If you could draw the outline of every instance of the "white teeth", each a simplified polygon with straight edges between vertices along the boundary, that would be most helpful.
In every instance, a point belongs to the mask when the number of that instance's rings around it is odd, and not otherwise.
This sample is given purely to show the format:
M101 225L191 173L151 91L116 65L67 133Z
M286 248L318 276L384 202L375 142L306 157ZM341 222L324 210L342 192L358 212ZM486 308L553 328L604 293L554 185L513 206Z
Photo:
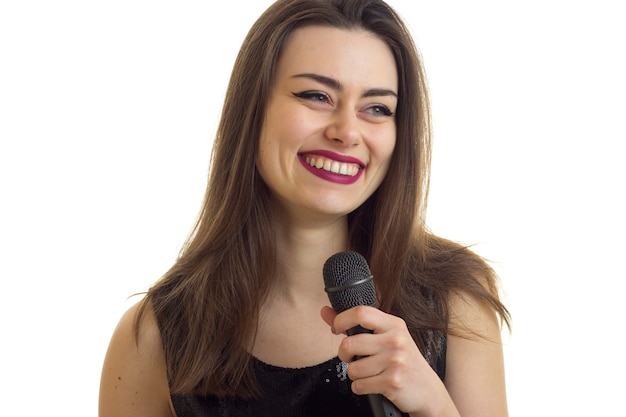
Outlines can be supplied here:
M358 172L360 167L355 164L343 163L335 161L321 157L310 156L306 156L305 160L307 164L318 169L322 169L326 171L338 174L350 176L355 176Z

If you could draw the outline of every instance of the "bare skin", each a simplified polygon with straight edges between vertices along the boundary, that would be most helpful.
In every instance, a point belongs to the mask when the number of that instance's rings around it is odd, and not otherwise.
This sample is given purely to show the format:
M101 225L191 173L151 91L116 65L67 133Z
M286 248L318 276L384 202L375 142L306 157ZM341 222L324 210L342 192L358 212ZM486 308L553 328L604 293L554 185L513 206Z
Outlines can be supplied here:
M124 314L114 332L105 357L100 386L99 417L114 416L142 416L165 417L175 416L169 395L169 389L166 374L166 366L158 327L151 309L146 314L139 327L139 338L135 339L133 325L138 305L134 305Z
M269 338L257 346L256 357L278 366L291 367L305 366L320 363L337 355L346 362L350 362L349 375L354 381L353 390L360 394L375 392L385 395L404 411L412 407L424 409L411 416L507 416L507 412L503 362L499 323L491 311L478 303L473 303L458 297L453 301L452 310L456 322L467 328L480 332L483 337L471 336L467 338L448 336L447 371L444 386L407 337L401 320L371 308L358 308L346 311L339 316L327 305L319 307L323 321L317 316L293 307L283 306L281 317L293 317L294 320L276 321L273 329L265 328L262 338ZM132 325L136 311L135 305L122 318L111 340L102 374L99 416L143 416L168 417L175 416L171 403L165 373L166 366L156 322L150 310L141 324L137 344L134 339ZM374 377L368 377L369 371L364 360L352 362L354 355L375 354L377 349L381 349L394 365ZM381 329L386 326L386 331L378 330L375 335L358 335L347 338L342 333L356 323ZM282 344L286 340L276 338L274 331L289 328L288 349ZM414 378L409 396L401 392L408 378ZM284 354L291 351L307 353L292 357ZM401 368L403 363L413 364L410 370ZM302 324L305 317L313 318L308 324ZM397 382L388 385L383 378ZM381 381L388 388L380 389ZM367 339L380 338L377 342Z
M348 374L353 381L352 389L357 394L382 393L401 409L413 416L508 416L507 408L500 326L495 314L485 306L457 295L451 302L451 313L454 319L450 326L459 332L462 336L448 336L445 383L440 383L437 376L417 350L406 329L405 323L400 319L369 307L356 307L337 316L330 307L324 307L321 312L323 318L332 328L335 333L341 333L358 324L366 328L374 329L374 334L363 334L345 338L339 348L339 357L349 363ZM369 357L353 361L357 355Z
M297 30L291 35L276 69L276 78L261 135L257 165L260 174L272 192L272 203L276 220L277 272L271 294L262 307L256 343L249 349L254 356L275 366L300 367L321 363L336 356L349 363L348 374L353 381L352 388L356 394L381 393L413 417L424 416L505 417L507 413L499 323L491 310L473 300L456 295L451 302L451 328L466 332L468 337L450 336L448 340L447 371L444 385L416 347L402 319L370 307L355 307L336 316L323 289L322 264L333 254L347 249L347 215L369 197L384 178L395 146L395 120L392 115L397 104L397 73L393 57L385 44L367 32L311 26ZM134 306L122 318L112 338L104 363L100 395L100 417L157 417L174 416L167 383L165 361L157 324L150 308L140 325L138 341L134 338L133 321L137 310ZM304 162L303 155L333 159L350 166L357 159L363 171L355 181L335 180L338 176L314 170ZM359 324L375 333L345 337L346 330ZM368 356L353 362L354 355Z

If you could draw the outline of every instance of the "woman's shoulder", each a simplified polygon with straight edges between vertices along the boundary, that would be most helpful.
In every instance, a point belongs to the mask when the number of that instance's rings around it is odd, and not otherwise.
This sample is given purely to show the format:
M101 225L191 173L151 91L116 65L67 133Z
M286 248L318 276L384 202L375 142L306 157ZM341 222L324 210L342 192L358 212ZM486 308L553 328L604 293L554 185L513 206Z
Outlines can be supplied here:
M506 394L504 388L504 365L501 335L503 324L509 325L509 314L499 297L498 288L498 277L487 261L472 250L469 246L434 236L430 242L429 272L434 281L442 281L448 320L446 355L445 385L452 396L461 414L492 415L506 415ZM475 400L485 393L490 391L489 401L477 405Z
M156 319L149 303L141 301L127 310L120 320L112 336L103 365L100 388L99 413L100 417L113 416L172 416L165 360L161 339Z

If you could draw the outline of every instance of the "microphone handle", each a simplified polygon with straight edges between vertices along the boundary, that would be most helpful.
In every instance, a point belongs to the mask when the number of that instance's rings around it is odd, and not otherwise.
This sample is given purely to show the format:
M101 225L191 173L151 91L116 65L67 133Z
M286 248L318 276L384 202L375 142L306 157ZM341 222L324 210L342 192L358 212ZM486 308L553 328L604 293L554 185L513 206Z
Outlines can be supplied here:
M372 417L401 417L402 413L394 404L381 394L368 394L368 399L372 413ZM359 325L347 330L347 335L350 336L363 333L372 333L374 332ZM356 356L356 360L360 359L363 356Z
M368 394L368 398L372 412L372 417L401 417L402 415L401 411L392 403L385 397L380 394Z

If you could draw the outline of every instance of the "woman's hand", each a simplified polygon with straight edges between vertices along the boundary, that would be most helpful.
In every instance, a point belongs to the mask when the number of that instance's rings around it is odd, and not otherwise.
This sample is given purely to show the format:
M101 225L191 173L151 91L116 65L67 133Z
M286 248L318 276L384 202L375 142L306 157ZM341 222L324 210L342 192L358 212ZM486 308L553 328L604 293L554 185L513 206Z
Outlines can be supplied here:
M422 355L412 338L404 320L369 306L358 306L338 314L330 307L324 307L320 313L335 334L346 333L349 329L358 325L373 331L373 334L363 333L347 337L341 342L338 353L340 359L348 364L348 375L352 381L352 391L357 394L382 394L404 412L420 415L430 415L433 403L447 402L453 404L443 384Z

